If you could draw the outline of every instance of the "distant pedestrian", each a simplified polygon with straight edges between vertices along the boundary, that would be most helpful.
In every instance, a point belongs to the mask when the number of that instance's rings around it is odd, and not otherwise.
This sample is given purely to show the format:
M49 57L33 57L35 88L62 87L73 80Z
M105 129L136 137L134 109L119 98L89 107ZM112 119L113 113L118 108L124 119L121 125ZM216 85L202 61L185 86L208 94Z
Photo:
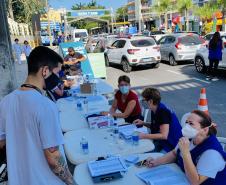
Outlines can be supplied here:
M24 42L23 51L26 57L27 62L28 61L28 57L30 54L32 50L31 46L29 45L28 41L25 40Z
M15 42L12 47L13 49L14 55L18 63L18 64L22 64L21 59L21 55L23 51L21 45L19 43L19 39L15 38L17 39L14 40Z
M207 80L219 80L216 77L216 75L219 63L222 59L222 51L224 47L223 42L220 36L220 34L219 32L215 32L211 40L210 39L209 48L209 54L208 59L209 57L209 66L207 76Z

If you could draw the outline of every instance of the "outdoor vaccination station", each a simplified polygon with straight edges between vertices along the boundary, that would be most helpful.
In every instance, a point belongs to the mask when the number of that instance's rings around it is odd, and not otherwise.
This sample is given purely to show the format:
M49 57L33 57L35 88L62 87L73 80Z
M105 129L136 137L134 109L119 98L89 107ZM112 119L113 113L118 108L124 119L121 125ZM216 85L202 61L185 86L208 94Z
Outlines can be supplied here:
M140 141L137 132L148 133L147 127L137 128L134 124L126 123L124 119L120 118L115 119L109 115L105 116L99 114L103 111L109 110L111 106L108 94L114 94L114 88L103 80L106 76L106 71L103 53L87 53L84 45L82 41L75 42L66 42L59 45L60 54L64 57L68 54L68 48L73 47L75 51L85 56L86 60L81 63L82 74L74 76L68 76L67 78L76 81L70 90L71 96L66 98L62 98L57 101L57 104L60 114L61 129L64 134L64 148L67 159L71 164L75 166L74 174L74 178L79 185L92 185L96 184L121 185L142 185L146 184L153 185L161 185L172 182L182 185L190 185L185 175L176 164L164 165L153 169L141 168L143 160L149 157L157 158L163 155L163 153L150 153L155 147L152 140L146 139ZM67 25L77 20L86 19L97 20L106 23L109 31L111 29L108 21L104 21L99 19L106 10L85 10L83 11L73 11L67 12L65 27L65 34L67 34ZM142 110L145 120L147 117L147 110ZM165 175L162 179L160 174Z

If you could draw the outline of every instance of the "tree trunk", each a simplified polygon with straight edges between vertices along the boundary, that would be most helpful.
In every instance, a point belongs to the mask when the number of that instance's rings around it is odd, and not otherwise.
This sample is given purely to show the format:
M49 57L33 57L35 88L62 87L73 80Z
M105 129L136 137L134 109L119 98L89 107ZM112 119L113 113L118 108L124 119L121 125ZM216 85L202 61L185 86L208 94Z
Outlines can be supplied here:
M222 12L223 16L222 17L222 31L226 32L226 24L225 26L226 22L225 20L226 18L226 8L224 8Z
M165 30L167 33L168 29L168 17L166 12L165 14Z
M186 30L188 33L189 29L189 22L188 11L189 10L185 9L185 13L186 21Z
M159 31L160 29L162 24L161 19L161 14L159 17Z
M14 17L12 4L12 0L8 0L8 7L9 17L14 20Z
M1 24L0 33L1 37L0 38L0 84L0 99L1 99L16 88L16 78L14 62L12 52L11 42L8 24L7 17L7 8L6 0L0 0L0 26Z

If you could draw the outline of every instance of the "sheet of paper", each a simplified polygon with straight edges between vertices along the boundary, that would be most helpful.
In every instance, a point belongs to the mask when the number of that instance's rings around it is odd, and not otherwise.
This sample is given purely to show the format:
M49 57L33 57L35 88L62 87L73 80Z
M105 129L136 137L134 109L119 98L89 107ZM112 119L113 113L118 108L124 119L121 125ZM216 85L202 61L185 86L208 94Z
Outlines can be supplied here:
M147 184L150 185L164 185L168 184L173 185L189 185L189 184L186 177L181 171L174 169L171 167L164 165L165 166L161 166L149 169L143 172L137 174L137 176Z

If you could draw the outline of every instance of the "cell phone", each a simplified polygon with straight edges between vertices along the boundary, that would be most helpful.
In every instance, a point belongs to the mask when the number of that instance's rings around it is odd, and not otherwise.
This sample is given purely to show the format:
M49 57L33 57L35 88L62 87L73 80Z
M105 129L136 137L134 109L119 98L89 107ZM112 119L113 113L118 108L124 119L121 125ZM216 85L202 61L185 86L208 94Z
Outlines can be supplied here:
M137 128L142 128L144 126L141 124L136 125Z
M140 161L134 164L138 167L141 167L146 165L144 164L148 161L146 159L141 161Z

